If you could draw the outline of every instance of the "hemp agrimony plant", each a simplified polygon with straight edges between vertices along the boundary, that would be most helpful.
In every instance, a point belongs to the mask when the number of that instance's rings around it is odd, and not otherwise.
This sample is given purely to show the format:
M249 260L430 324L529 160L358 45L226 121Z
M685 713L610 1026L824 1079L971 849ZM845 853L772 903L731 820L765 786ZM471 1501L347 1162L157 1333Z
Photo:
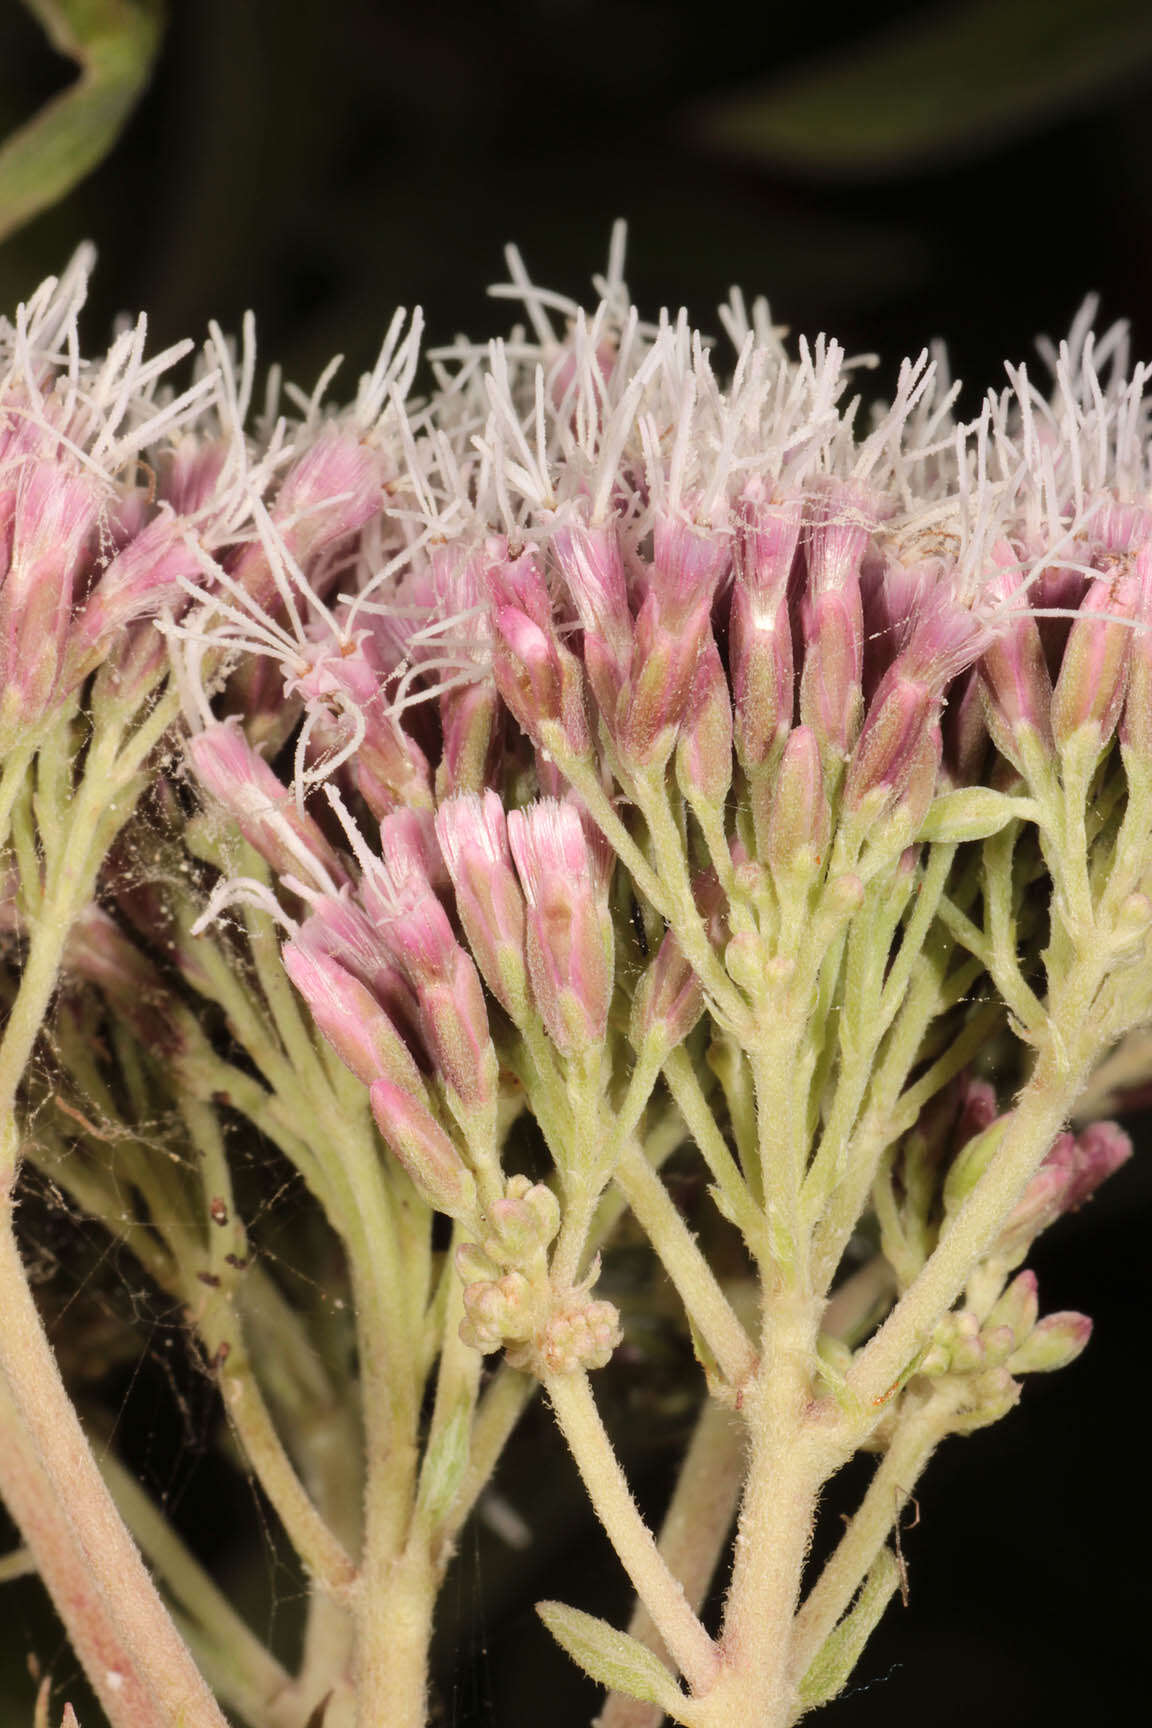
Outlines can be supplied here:
M1129 373L1123 328L1094 339L1087 314L1049 362L1051 397L1020 366L965 427L939 358L904 362L891 404L864 414L841 349L823 336L789 356L762 303L722 308L730 360L679 317L648 325L627 302L619 232L592 312L531 286L514 251L509 288L528 318L505 342L431 350L419 388L421 319L398 314L350 408L271 382L253 417L254 344L212 334L189 389L163 382L183 349L145 360L143 321L87 362L77 336L85 257L0 327L0 818L5 1016L0 1063L0 1492L47 1587L112 1728L421 1728L429 1714L427 1655L440 1583L524 1404L541 1388L638 1601L630 1631L556 1602L539 1605L553 1636L608 1692L601 1728L785 1728L838 1694L899 1583L898 1520L939 1443L1008 1416L1030 1375L1071 1363L1089 1338L1083 1315L1042 1313L1029 1248L1129 1155L1114 1124L1067 1128L1104 1057L1152 1019L1152 533L1146 368ZM295 1664L270 1652L68 1396L30 1290L18 1238L22 1172L38 1171L122 1247L182 1316L242 1454L300 1560L309 1604ZM661 1532L644 1523L600 1414L594 1380L630 1329L610 1273L622 1229L673 1287L699 1364L700 1416ZM294 1251L327 1301L318 1313L254 1251L244 1147L268 1145L310 1197ZM860 1449L877 1458L866 1493L816 1576L806 1565L824 1486ZM662 1171L674 1154L706 1171L709 1213L690 1228ZM700 1612L721 1567L724 1609L713 1625Z

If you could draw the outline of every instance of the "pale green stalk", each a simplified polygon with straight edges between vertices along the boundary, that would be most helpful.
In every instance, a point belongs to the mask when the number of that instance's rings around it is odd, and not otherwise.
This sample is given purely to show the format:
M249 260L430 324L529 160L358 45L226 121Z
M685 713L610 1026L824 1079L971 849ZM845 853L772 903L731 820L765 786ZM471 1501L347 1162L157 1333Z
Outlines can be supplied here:
M783 1282L765 1298L760 1369L743 1402L751 1449L735 1544L733 1569L720 1640L721 1667L713 1685L696 1698L693 1721L701 1728L787 1728L796 1715L797 1689L790 1673L790 1626L795 1611L821 1485L839 1457L835 1446L809 1416L820 1306L792 1282Z
M727 1383L734 1388L742 1387L756 1370L756 1352L698 1244L671 1199L664 1184L636 1144L627 1145L616 1163L615 1180L682 1300L688 1317L712 1352Z
M718 1670L718 1651L686 1599L683 1586L662 1557L656 1542L635 1504L623 1472L597 1410L587 1375L581 1370L568 1375L546 1375L543 1382L557 1420L572 1453L592 1503L640 1599L645 1604L668 1651L695 1694L707 1691Z
M681 1583L689 1606L700 1612L737 1514L744 1474L747 1439L745 1426L735 1412L706 1396L661 1527L658 1544L665 1563ZM619 1693L610 1694L596 1728L658 1728L665 1715L659 1707ZM628 1633L663 1658L666 1649L649 1611L641 1601L633 1614Z
M901 1418L860 1505L796 1617L792 1635L792 1677L798 1685L826 1641L849 1608L892 1529L897 1526L914 1487L936 1447L948 1432L955 1399L934 1389Z

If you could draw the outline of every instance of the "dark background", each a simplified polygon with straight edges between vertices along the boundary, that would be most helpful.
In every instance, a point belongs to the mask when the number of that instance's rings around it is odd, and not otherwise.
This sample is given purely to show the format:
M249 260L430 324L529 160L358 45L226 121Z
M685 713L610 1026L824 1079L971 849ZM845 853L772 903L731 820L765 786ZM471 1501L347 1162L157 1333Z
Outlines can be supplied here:
M1131 318L1137 357L1152 355L1152 161L1146 32L1120 0L1100 0L1090 25L1133 17L1131 54L1113 55L1107 75L1036 103L1026 84L1048 36L1078 22L1073 0L1023 5L1037 48L988 35L987 78L1018 61L1022 94L976 125L956 125L986 84L980 65L917 73L917 97L939 88L939 130L931 145L900 143L900 100L878 94L861 126L890 111L896 140L879 164L861 148L728 157L707 143L706 112L740 90L865 51L870 36L950 9L881 0L842 24L826 7L761 5L752 16L722 4L523 0L402 7L365 0L198 0L175 8L153 82L115 153L76 193L0 249L0 296L8 306L88 236L102 256L86 331L99 342L117 311L149 309L155 346L257 309L263 352L307 384L335 350L347 354L346 390L369 362L396 303L424 305L433 341L504 329L509 308L484 302L484 284L503 278L502 243L516 239L536 280L577 295L603 264L613 217L630 221L629 281L642 310L683 303L707 329L730 283L769 295L777 322L897 357L943 335L974 400L1007 358L1027 358L1034 332L1062 333L1087 290L1102 294L1102 319ZM1082 1218L1070 1221L1035 1256L1044 1308L1081 1307L1098 1321L1086 1358L1063 1375L1027 1383L1022 1407L995 1430L948 1443L926 1477L919 1527L905 1537L911 1605L894 1607L861 1664L854 1692L829 1717L849 1728L1019 1728L1143 1721L1152 1526L1146 1498L1150 1175L1130 1166ZM537 1533L532 1550L509 1565L486 1531L468 1540L445 1602L439 1669L444 1722L455 1728L519 1728L546 1715L551 1728L579 1728L596 1707L530 1612L542 1594L626 1617L626 1592L543 1411L534 1413L503 1477ZM143 1371L131 1381L146 1407L150 1470L161 1489L180 1474L182 1517L194 1541L218 1556L246 1507L180 1418L165 1426L161 1380ZM69 77L15 0L0 0L0 126L25 117ZM633 1467L653 1510L666 1487L684 1416L650 1420L649 1383L615 1364L601 1382L613 1413L649 1437ZM30 1685L17 1677L29 1649L65 1679L74 1671L28 1583L5 1595L11 1679L0 1682L3 1723L30 1721ZM831 1496L830 1519L861 1489L859 1471Z

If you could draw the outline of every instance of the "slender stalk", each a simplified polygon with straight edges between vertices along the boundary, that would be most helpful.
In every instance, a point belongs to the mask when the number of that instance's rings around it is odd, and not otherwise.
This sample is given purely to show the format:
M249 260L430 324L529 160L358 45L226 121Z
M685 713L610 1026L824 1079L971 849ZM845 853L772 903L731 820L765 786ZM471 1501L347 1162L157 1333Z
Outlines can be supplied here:
M0 1586L27 1576L36 1575L38 1571L37 1562L30 1548L22 1545L0 1558Z
M846 1384L857 1405L851 1428L867 1433L920 1348L927 1333L951 1305L998 1232L1071 1111L1094 1060L1110 1040L1106 1027L1093 1026L1089 1007L1103 972L1098 959L1079 968L1067 993L1066 1012L1053 1019L1054 1034L1041 1051L1032 1076L1017 1100L1005 1138L923 1269L870 1342L860 1351ZM1067 1027L1066 1037L1059 1036L1059 1027Z
M442 1539L448 1543L453 1542L491 1478L507 1443L527 1404L535 1393L537 1382L530 1376L505 1365L501 1366L479 1399L472 1426L468 1464L454 1504L442 1527Z
M635 1143L624 1149L616 1168L615 1179L639 1224L644 1230L682 1300L685 1310L716 1358L719 1368L731 1387L741 1387L756 1370L756 1351L695 1239L671 1199L664 1184Z
M669 1055L663 1067L669 1089L734 1221L743 1234L750 1251L760 1259L766 1254L763 1218L750 1193L745 1179L718 1126L686 1049L681 1045Z
M581 1371L568 1375L548 1375L544 1381L545 1389L596 1512L641 1601L645 1604L667 1649L695 1693L706 1692L716 1677L719 1665L717 1649L688 1602L682 1585L664 1560L631 1495L624 1473L599 1416L587 1375Z
M680 1579L689 1605L698 1612L705 1598L736 1517L744 1475L746 1436L744 1425L735 1413L709 1398L705 1400L660 1531L659 1550L670 1570ZM664 1716L659 1707L618 1693L610 1695L596 1728L658 1728ZM638 1602L628 1633L664 1658L665 1645L647 1608Z
M792 1677L798 1685L826 1640L846 1612L911 1495L913 1487L948 1428L954 1399L933 1390L900 1422L859 1507L796 1617L792 1641Z

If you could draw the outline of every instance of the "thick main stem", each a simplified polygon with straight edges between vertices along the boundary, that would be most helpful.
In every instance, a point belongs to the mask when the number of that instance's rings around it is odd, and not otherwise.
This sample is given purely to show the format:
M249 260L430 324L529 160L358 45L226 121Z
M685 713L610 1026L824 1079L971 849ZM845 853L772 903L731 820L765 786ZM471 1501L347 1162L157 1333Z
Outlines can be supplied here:
M114 1701L129 1690L156 1701L158 1725L180 1724L182 1728L225 1728L223 1717L164 1606L100 1474L60 1375L27 1284L12 1226L12 1201L7 1192L2 1198L0 1228L0 1366L44 1478L67 1517L85 1572L104 1608L100 1619L116 1630L127 1656L107 1712L116 1728L137 1728L149 1718L116 1710ZM91 1632L83 1622L91 1602L67 1595L57 1605L79 1652L92 1644ZM38 1559L46 1542L41 1525L34 1521L23 1532Z
M788 1728L799 1712L798 1693L791 1671L792 1629L819 1493L833 1460L825 1439L810 1423L811 1373L821 1306L797 1290L783 1289L767 1299L760 1372L744 1403L752 1446L736 1538L733 1572L720 1642L722 1667L715 1685L699 1701L700 1728Z
M428 1717L428 1656L439 1577L423 1533L415 1530L412 1539L400 1554L387 1554L371 1549L366 1553L361 1584L370 1605L373 1626L381 1635L362 1639L358 1645L355 1680L357 1723L363 1728L426 1728Z
M32 1569L39 1573L68 1631L72 1646L114 1728L166 1728L156 1701L132 1662L126 1638L89 1570L66 1507L42 1467L4 1378L0 1373L0 1498L25 1538L32 1556Z

